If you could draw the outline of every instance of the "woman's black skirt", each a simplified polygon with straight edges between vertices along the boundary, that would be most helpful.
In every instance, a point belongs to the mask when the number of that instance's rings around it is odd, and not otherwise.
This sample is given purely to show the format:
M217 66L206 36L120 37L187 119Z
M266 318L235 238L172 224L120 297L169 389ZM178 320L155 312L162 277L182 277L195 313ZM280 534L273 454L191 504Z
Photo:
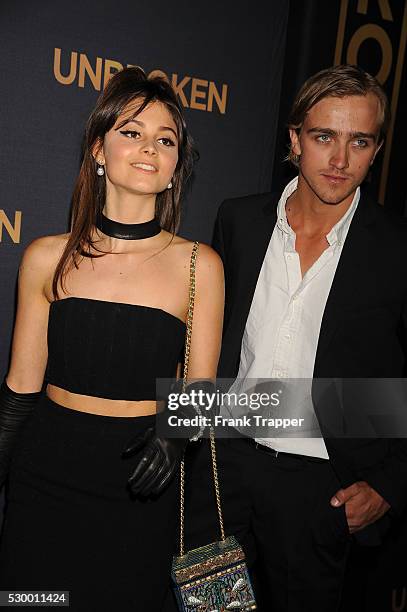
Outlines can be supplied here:
M65 408L44 397L27 422L14 455L10 476L8 502L0 549L0 590L25 590L70 591L70 610L161 612L168 592L172 555L175 550L178 513L178 486L177 479L156 499L131 498L126 486L128 478L139 458L122 459L121 454L127 442L154 422L154 416L136 417L111 417L95 415Z

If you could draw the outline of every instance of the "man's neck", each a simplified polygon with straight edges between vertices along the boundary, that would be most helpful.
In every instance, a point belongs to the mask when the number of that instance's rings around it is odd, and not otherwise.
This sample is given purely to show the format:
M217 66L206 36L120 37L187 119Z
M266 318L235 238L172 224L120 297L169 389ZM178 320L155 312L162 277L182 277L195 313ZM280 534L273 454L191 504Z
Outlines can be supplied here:
M327 235L346 213L352 203L354 196L354 192L339 204L327 204L320 200L300 175L298 181L297 190L287 199L286 206L287 219L294 232L302 234L310 237L323 235Z

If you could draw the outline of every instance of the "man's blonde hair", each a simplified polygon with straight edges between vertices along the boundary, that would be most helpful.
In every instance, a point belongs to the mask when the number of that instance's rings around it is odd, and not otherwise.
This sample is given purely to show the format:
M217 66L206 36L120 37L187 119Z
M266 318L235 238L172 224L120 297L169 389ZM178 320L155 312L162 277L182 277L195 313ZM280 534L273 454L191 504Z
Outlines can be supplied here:
M310 77L303 85L298 93L292 106L288 121L288 128L300 132L306 116L310 109L320 101L327 97L364 96L372 92L379 100L380 114L379 122L380 126L378 142L382 141L387 131L390 120L390 110L387 96L379 82L372 76L357 66L344 64L325 69ZM294 154L291 145L287 160L291 161L295 166L299 167L299 156Z

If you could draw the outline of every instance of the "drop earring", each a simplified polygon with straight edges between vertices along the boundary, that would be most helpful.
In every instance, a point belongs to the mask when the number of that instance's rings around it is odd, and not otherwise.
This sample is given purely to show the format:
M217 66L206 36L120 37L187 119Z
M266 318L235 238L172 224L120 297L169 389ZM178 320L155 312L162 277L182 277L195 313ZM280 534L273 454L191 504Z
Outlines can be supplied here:
M171 181L170 181L167 187L167 189L171 189L173 185Z
M98 165L97 171L96 171L98 176L103 176L105 173L103 166L104 165Z

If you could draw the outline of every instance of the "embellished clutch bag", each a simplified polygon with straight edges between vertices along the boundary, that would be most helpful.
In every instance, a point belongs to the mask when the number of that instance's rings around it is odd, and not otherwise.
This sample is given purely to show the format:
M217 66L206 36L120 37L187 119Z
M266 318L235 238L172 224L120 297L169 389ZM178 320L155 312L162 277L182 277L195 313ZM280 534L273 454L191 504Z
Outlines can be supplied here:
M256 610L257 608L245 560L244 552L234 536L230 536L223 540L192 550L183 555L174 558L173 565L173 579L176 585L175 591L179 608L182 612L204 612L245 611Z
M185 468L184 459L181 463L180 478L180 555L173 558L172 575L178 605L180 612L216 612L257 610L257 608L243 549L234 536L225 537L217 465L215 439L213 428L210 428L210 441L213 477L220 530L221 540L186 552L184 550L184 502ZM198 244L195 242L191 260L189 306L188 310L183 379L183 392L186 388L192 331L192 325L195 291L195 267Z

